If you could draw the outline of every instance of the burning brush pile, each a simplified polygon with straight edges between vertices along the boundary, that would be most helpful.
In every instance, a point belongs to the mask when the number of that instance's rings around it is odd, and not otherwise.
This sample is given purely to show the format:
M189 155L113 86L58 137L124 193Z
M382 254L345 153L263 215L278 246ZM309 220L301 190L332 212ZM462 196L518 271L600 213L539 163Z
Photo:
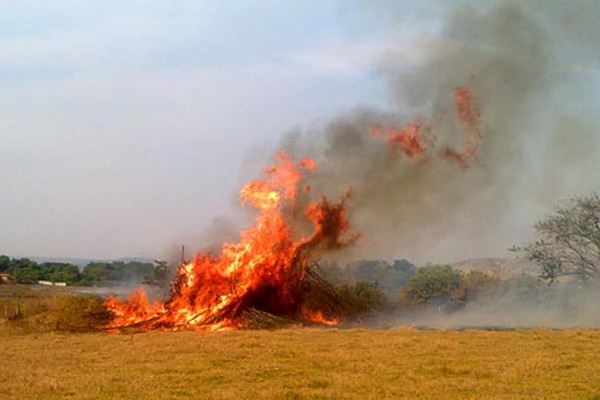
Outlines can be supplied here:
M251 182L240 190L241 201L255 208L258 212L255 226L242 233L240 243L224 244L219 258L198 253L192 262L180 266L172 286L171 296L166 302L150 304L143 290L138 290L124 303L114 298L108 300L108 308L116 315L108 327L117 328L133 326L143 329L205 329L238 328L251 325L252 321L303 320L332 324L337 322L332 312L340 305L334 291L320 276L312 266L314 256L321 251L348 245L356 240L357 236L346 236L349 226L344 207L349 191L335 204L324 198L307 206L305 210L297 211L297 195L305 173L317 170L315 163L309 158L296 163L285 152L278 155L279 163L264 170L268 177ZM307 308L304 303L306 292L318 290L328 294L329 304L323 309ZM312 233L297 238L298 233L291 222L299 211L312 226ZM311 187L304 185L303 190L309 191Z
M255 225L242 233L239 243L223 245L219 256L198 253L192 262L180 266L172 284L170 297L166 301L150 303L143 289L134 292L126 302L112 297L107 302L107 307L114 317L105 328L115 330L132 327L143 330L159 329L168 330L192 329L203 330L265 326L282 323L297 322L335 325L344 313L344 301L319 272L316 261L324 252L350 245L359 240L359 235L351 233L345 204L353 191L349 187L335 203L322 196L317 202L298 201L312 190L306 179L317 171L317 164L310 157L298 162L282 151L278 156L278 163L265 169L266 177L249 183L240 190L241 201L257 210ZM459 87L455 92L455 110L464 138L465 146L461 151L448 148L440 150L435 149L434 127L418 120L399 127L383 126L371 129L372 136L386 138L391 159L397 158L399 152L408 158L417 158L416 168L425 163L434 155L455 162L465 169L474 155L480 137L479 116L470 91Z

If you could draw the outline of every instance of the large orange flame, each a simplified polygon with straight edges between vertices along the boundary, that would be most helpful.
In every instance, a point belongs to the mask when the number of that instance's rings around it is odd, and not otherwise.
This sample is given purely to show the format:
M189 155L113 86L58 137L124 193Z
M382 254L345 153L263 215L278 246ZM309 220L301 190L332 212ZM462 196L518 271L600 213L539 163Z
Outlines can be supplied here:
M277 315L288 316L329 324L336 319L326 317L322 310L308 310L303 308L301 283L309 263L309 254L320 248L333 248L351 243L357 237L343 238L350 226L345 214L344 202L351 192L346 193L338 203L332 203L323 197L318 203L309 204L302 216L313 225L311 235L304 235L296 230L291 213L297 208L298 187L305 171L316 170L316 163L308 158L296 164L285 152L278 155L279 163L264 170L268 177L251 182L243 187L240 192L242 202L250 205L258 210L256 224L241 234L239 243L227 243L223 245L221 255L217 257L201 253L197 254L192 262L180 266L173 284L171 298L165 302L149 303L143 290L135 291L126 302L111 297L106 303L114 318L107 327L114 328L136 325L142 329L209 329L234 328L242 325L242 315L245 310L254 308Z

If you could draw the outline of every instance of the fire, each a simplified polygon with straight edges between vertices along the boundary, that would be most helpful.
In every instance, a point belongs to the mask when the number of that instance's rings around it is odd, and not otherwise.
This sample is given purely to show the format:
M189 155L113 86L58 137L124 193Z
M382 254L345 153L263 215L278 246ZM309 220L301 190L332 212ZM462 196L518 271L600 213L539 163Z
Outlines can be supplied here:
M432 144L431 140L424 134L431 132L430 127L420 121L416 121L407 124L402 127L386 126L375 128L371 131L373 136L387 136L387 140L395 157L398 150L403 151L406 156L410 158L426 153Z
M325 317L321 311L315 311L317 312L311 314L307 313L303 314L303 316L306 320L319 324L330 326L334 326L338 324L339 322L339 318L334 318L336 317L329 318Z
M340 317L326 304L310 305L311 301L305 301L309 292L321 284L322 294L332 292L332 288L309 268L320 251L338 248L358 241L359 235L348 235L350 225L346 215L345 201L352 194L352 186L335 203L324 197L303 207L299 205L299 187L310 193L312 187L305 181L305 175L318 170L315 161L309 158L296 162L287 153L279 153L277 164L263 169L267 177L247 183L240 191L240 200L258 211L255 224L242 233L238 243L224 243L219 256L198 253L191 262L181 265L177 271L168 300L151 304L142 288L133 293L126 302L112 297L105 303L114 316L106 328L115 330L132 326L142 329L162 329L169 330L188 329L207 330L239 328L245 326L249 318L280 318L296 321L300 319L325 325L336 325ZM374 136L386 138L394 157L400 152L409 158L419 157L424 163L435 148L433 128L424 122L414 121L401 127L385 126L376 127L371 132ZM462 131L465 145L462 151L447 148L437 153L442 157L457 162L460 167L467 168L477 149L479 140L482 136L478 110L471 92L463 87L455 89L456 115Z
M279 153L277 164L265 169L266 178L250 182L241 189L240 196L242 202L255 208L258 212L255 225L243 232L239 243L225 243L219 257L200 253L189 263L180 266L173 284L170 297L167 301L150 304L143 290L135 291L126 302L111 297L106 304L115 317L106 328L117 328L136 326L142 329L214 329L235 328L243 326L244 312L255 309L275 315L297 318L331 325L336 318L325 317L325 310L304 310L303 303L305 278L314 252L323 249L335 248L349 244L356 240L357 236L345 237L349 227L345 209L345 199L350 195L350 191L344 194L339 202L333 203L325 198L308 205L302 214L304 220L312 224L312 232L308 235L299 232L292 216L297 207L298 190L306 172L315 171L317 167L313 160L307 158L296 164L286 153Z
M479 141L482 137L480 115L475 99L470 89L463 87L459 87L454 90L455 114L460 126L464 142L464 148L460 151L450 148L445 148L438 153L441 157L455 162L462 168L468 168L472 159L476 154ZM433 127L421 121L417 120L406 124L402 127L392 126L380 126L371 130L372 135L378 137L386 137L394 159L400 149L410 159L421 155L421 160L426 161L428 153L434 149L435 136ZM444 112L443 117L447 114Z
M464 87L455 88L454 94L457 118L460 124L464 139L464 148L461 152L448 148L442 151L441 155L446 158L453 160L459 164L462 168L468 168L470 164L470 160L475 156L479 140L482 136L481 132L480 113L475 104L474 96L470 90Z

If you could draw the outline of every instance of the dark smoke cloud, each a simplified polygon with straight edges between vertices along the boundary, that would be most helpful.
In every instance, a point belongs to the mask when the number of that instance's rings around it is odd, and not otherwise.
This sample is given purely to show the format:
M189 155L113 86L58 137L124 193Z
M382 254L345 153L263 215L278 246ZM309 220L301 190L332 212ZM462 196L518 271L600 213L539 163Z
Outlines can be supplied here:
M349 203L354 230L362 233L363 239L349 255L391 258L403 256L419 261L452 261L469 257L503 255L505 249L525 238L529 227L560 198L593 190L600 182L593 157L598 148L597 118L585 108L584 96L573 96L577 89L584 90L579 71L594 71L597 67L598 41L587 39L592 35L597 38L600 30L588 19L581 25L576 23L575 15L600 15L594 1L565 4L561 2L528 2L524 7L514 2L484 4L477 7L461 6L449 11L439 37L422 41L422 62L408 67L393 47L379 60L377 69L388 84L391 103L385 110L359 108L338 117L319 129L298 130L285 136L282 147L296 157L313 156L320 168L313 180L314 193L323 193L334 198L352 184L353 196ZM372 128L390 124L400 125L418 119L433 123L437 148L448 146L460 148L463 140L457 120L453 115L453 89L466 86L473 91L480 109L484 135L476 159L467 171L445 159L433 157L426 165L400 157L393 159L385 141L369 135ZM585 173L588 179L577 181Z

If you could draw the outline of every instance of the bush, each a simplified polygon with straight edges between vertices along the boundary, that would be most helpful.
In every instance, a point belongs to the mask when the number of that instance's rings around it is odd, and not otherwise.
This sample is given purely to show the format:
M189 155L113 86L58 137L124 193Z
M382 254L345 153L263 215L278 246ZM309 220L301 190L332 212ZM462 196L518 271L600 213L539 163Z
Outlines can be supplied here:
M461 277L460 286L452 293L453 303L458 306L461 306L473 301L481 299L486 296L490 296L496 293L500 285L499 279L480 271L471 271Z
M415 305L419 304L434 303L439 305L450 302L452 295L459 287L461 283L461 274L453 269L449 266L436 265L419 268L411 277L404 288L402 289L401 296L404 301L409 304Z
M344 304L345 314L349 316L355 315L371 311L381 310L387 307L389 303L385 294L376 283L360 282L352 285L348 284L343 284L337 288L338 293Z

